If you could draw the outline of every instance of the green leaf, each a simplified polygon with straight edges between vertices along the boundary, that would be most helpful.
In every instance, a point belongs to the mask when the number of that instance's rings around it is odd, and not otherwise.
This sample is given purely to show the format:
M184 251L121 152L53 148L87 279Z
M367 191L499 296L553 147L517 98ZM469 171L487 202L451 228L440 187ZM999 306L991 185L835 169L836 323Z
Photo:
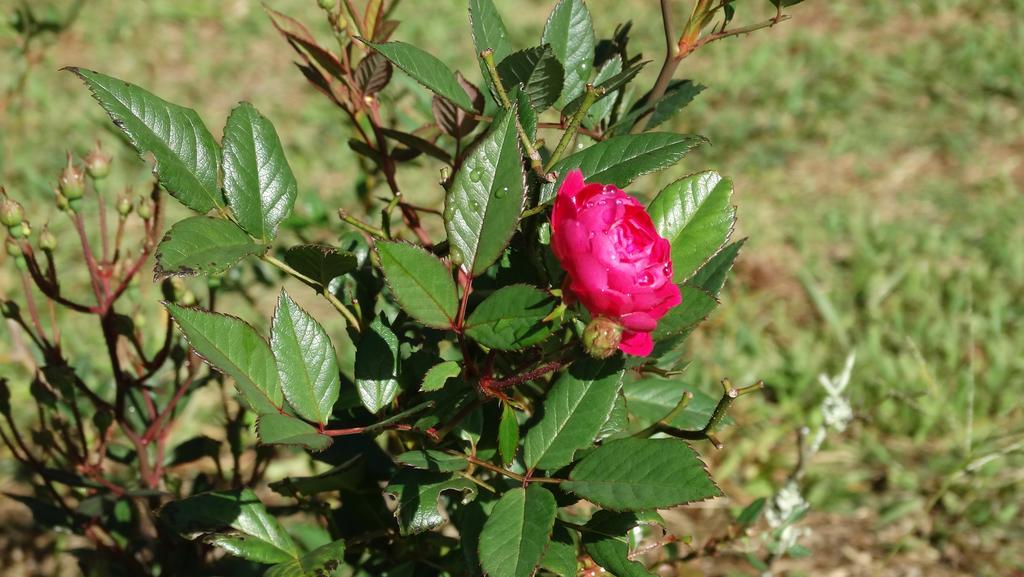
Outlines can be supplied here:
M571 101L581 94L592 73L595 47L595 37L589 12L583 0L560 0L551 13L546 23L542 38L544 43L551 45L555 55L562 64L565 70L564 87L556 108Z
M339 396L340 384L340 372L334 347L324 328L282 290L273 317L270 345L276 359L279 377L284 396L299 415L306 419L323 425L329 420L333 407Z
M613 75L602 68L594 82L595 87L599 88L603 93L599 94L590 111L600 110L600 106L613 106L618 90L630 82L636 76L648 62L644 61L634 63L624 70L616 70ZM575 114L585 97L581 95L564 107L562 111L563 115ZM614 66L615 58L605 64ZM619 64L621 68L621 59Z
M161 185L185 206L204 214L214 207L224 207L224 201L218 187L219 153L214 138L195 111L167 102L137 86L87 69L70 66L69 70L80 77L117 126L124 132L140 155L151 153L156 161L155 171Z
M223 273L246 256L264 254L268 246L254 242L242 229L229 220L202 216L193 216L175 223L165 235L156 250L156 263L153 271L157 278L197 274L212 275Z
M597 564L616 577L649 577L653 575L641 563L629 559L630 532L639 523L634 513L619 513L603 510L595 513L582 532L582 541L584 549Z
M604 97L594 103L588 111L583 121L584 125L589 128L594 128L600 125L601 122L609 116L615 104L617 97L615 91L607 91ZM622 57L617 54L603 64L596 74L593 85L598 86L622 72Z
M300 446L312 451L323 451L333 443L331 437L319 433L316 428L301 420L285 414L275 412L260 414L257 420L257 434L261 444L270 445L291 445Z
M237 317L190 308L186 308L172 303L164 304L197 354L219 371L233 378L240 394L247 404L258 414L280 412L284 399L278 377L277 366L269 344L249 325Z
M373 48L418 82L436 94L445 98L460 108L469 112L475 112L471 100L457 80L456 75L441 61L432 55L414 46L402 42L374 43L363 41Z
M686 407L667 424L680 429L689 430L699 430L707 424L717 404L717 400L697 389L674 380L659 378L647 378L624 384L624 389L628 409L633 421L632 428L639 430L663 419L677 406L683 395L688 392L693 395Z
M423 532L439 527L445 523L445 517L440 513L438 501L443 491L458 491L464 493L475 493L475 486L473 482L463 477L440 473L428 472L411 469L402 469L391 480L385 491L394 495L398 501L398 507L395 513L402 536Z
M614 510L639 510L671 507L719 496L721 492L711 479L703 463L686 443L678 439L646 439L626 438L608 442L587 455L572 470L569 481L562 483L562 487L595 504Z
M377 241L376 248L380 259L381 267L396 299L403 309L416 319L429 326L437 328L451 328L457 312L458 299L452 274L442 262L424 249L409 244L397 242Z
M501 350L516 350L538 344L549 337L554 325L542 321L554 309L556 300L548 294L530 285L517 284L503 287L492 294L477 306L467 319L465 325L465 333L475 341L489 348Z
M559 176L555 183L546 183L541 187L540 202L546 202L552 199L568 172L575 168L579 168L588 182L614 185L623 188L640 176L668 167L680 160L688 151L706 140L702 137L669 133L647 133L619 136L597 143L558 162L553 169Z
M665 95L654 104L654 109L645 129L651 130L669 120L677 113L691 102L706 87L688 80L682 80L673 83L667 91Z
M469 12L471 27L475 49L477 56L486 49L492 49L495 62L500 62L511 52L512 48L506 27L495 5L493 0L469 0ZM482 58L478 58L483 78L489 82L489 74Z
M416 450L403 453L395 457L399 463L419 469L437 472L451 472L465 470L468 466L468 461L464 456L454 455L440 451L432 450Z
M513 462L517 453L520 436L519 424L517 419L515 410L508 403L504 403L498 430L498 444L499 452L503 464L508 464Z
M527 469L538 468L548 470L557 469L572 462L576 451L590 446L603 425L609 418L624 375L622 356L617 355L606 360L580 359L562 374L549 391L541 406L540 418L527 432L524 444L524 459Z
M688 278L723 246L731 234L735 223L735 207L731 205L732 183L715 172L709 171L688 176L674 182L662 190L649 204L648 211L659 234L669 240L672 245L673 278L677 283Z
M318 547L296 559L271 567L264 573L262 577L332 577L340 574L340 570L344 567L344 558L345 545L343 540L338 540Z
M557 507L555 499L551 492L537 484L531 484L525 488L517 488L506 492L494 507L481 532L478 551L482 568L488 577L531 577L540 563L550 540Z
M516 109L499 112L488 133L467 158L462 168L456 174L447 196L444 217L453 262L459 264L473 276L478 276L500 257L516 229L525 200L525 178L515 123Z
M254 237L267 242L274 240L280 222L291 213L297 193L297 183L285 156L283 148L273 124L249 103L242 102L232 110L227 120L222 141L223 153L224 195L239 225Z
M354 254L326 245L307 244L295 246L288 249L284 257L286 263L297 271L319 284L316 288L327 287L334 278L353 271L358 267L358 261Z
M657 341L672 337L685 337L712 313L719 303L717 296L723 285L744 240L731 244L722 249L684 283L680 285L682 303L669 311L659 322L651 336Z
M444 386L448 379L458 376L461 372L461 367L457 361L445 361L435 365L428 370L423 379L420 390L423 392L431 392L439 390Z
M542 560L541 567L561 577L576 577L578 573L578 547L571 532L564 526L557 523L554 528L550 542Z
M565 71L548 44L512 53L498 64L497 68L504 87L509 91L520 85L529 98L532 108L539 113L546 110L557 100L562 89Z
M378 317L362 333L355 356L355 377L358 394L364 406L372 413L376 414L393 400L398 392L398 355L399 345L397 336Z
M761 516L767 502L765 498L761 497L751 502L748 506L743 509L736 519L736 524L745 529L754 525Z
M191 538L207 534L212 531L218 532L204 539L236 555L259 563L279 563L299 558L300 554L298 548L276 519L268 511L253 491L247 488L231 491L205 493L167 504L160 511L160 519L175 531ZM224 531L227 527L233 531Z

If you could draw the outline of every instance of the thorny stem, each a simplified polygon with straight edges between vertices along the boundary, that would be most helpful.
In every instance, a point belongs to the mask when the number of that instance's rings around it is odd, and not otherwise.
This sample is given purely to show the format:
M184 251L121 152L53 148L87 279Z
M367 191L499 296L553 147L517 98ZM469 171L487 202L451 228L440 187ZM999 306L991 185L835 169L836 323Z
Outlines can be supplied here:
M320 287L319 293L344 317L349 326L359 333L362 329L358 320L355 316L327 287L303 274L293 268L270 254L267 254L260 257L266 262L274 266L296 278L311 285Z
M722 30L691 42L685 36L676 40L671 7L671 0L661 0L661 8L666 48L666 54L660 71L656 81L644 103L645 106L650 106L664 96L681 61L694 51L707 44L725 38L749 33L761 29L771 27L790 18L779 11L771 18L762 22L730 30ZM633 132L643 132L653 112L653 108L639 118L633 128Z
M604 88L596 88L591 84L587 83L585 91L584 98L581 104L571 117L567 127L553 153L543 168L543 173L548 173L561 158L565 151L576 135L580 124L591 107L604 92Z
M553 182L554 178L545 171L540 154L516 117L515 122L518 135L530 161L531 168L541 180ZM512 104L503 85L497 70L492 49L486 49L480 53L493 85L505 110L512 114Z

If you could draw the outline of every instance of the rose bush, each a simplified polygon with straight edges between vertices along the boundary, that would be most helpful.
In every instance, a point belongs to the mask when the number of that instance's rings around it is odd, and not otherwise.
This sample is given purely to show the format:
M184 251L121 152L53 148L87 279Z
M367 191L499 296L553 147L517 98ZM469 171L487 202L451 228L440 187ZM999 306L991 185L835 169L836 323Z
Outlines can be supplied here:
M553 250L567 274L564 285L570 299L578 299L594 318L592 332L621 334L620 342L611 341L587 347L594 356L609 356L616 348L629 355L646 356L652 352L654 344L651 335L661 317L681 302L680 288L674 284L669 241L658 234L648 213L640 202L617 187L596 183L586 184L581 170L570 171L558 192L551 220Z
M363 171L338 198L319 199L292 169L287 138L252 103L239 103L225 119L219 142L199 113L101 72L70 66L140 157L155 164L151 193L134 207L126 197L104 200L108 163L97 153L64 169L54 204L75 232L92 293L60 285L69 263L45 234L33 235L24 210L12 201L0 206L8 251L24 285L23 307L7 301L0 310L41 352L28 383L14 383L37 399L39 411L12 411L8 381L0 377L0 438L41 488L35 495L15 495L45 522L89 538L90 554L79 554L84 575L186 575L506 577L650 574L626 544L643 539L644 560L680 562L657 511L723 495L690 442L722 447L716 437L739 390L726 382L717 402L700 383L682 382L681 343L713 310L743 241L731 242L735 219L731 182L712 171L683 176L658 192L647 207L620 190L644 175L671 168L706 138L656 130L701 92L694 82L671 80L676 66L696 45L751 29L729 27L736 11L730 2L661 2L667 25L674 10L691 15L650 91L629 86L648 62L629 43L629 24L599 40L584 0L558 0L535 46L514 47L494 0L469 0L469 17L481 77L474 83L423 49L396 40L395 1L369 0L361 11L351 3L319 2L333 35L328 49L299 21L268 8L271 23L295 51L302 74L350 123L348 146ZM99 319L108 366L68 360L53 311L58 306ZM745 533L761 511L755 503L722 534L700 535L710 555L722 541ZM151 259L163 295L160 322L145 322L157 299L134 289ZM192 407L194 394L211 385L222 391L195 397L199 405L220 402L214 416ZM171 198L192 212L163 227ZM324 202L348 199L331 224ZM429 206L435 186L444 190L444 206ZM282 287L269 320L270 287ZM425 171L441 174L440 182L421 178Z

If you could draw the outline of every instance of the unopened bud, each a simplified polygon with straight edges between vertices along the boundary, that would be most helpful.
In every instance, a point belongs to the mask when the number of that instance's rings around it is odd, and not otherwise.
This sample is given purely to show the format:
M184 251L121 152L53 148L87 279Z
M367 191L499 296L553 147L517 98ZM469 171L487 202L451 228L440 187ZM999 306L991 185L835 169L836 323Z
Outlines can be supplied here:
M66 211L70 208L70 204L68 199L63 194L59 189L55 189L55 204L57 208L61 211Z
M131 197L126 193L122 193L117 197L116 206L116 210L121 217L127 217L131 212L133 208Z
M109 170L112 157L104 153L101 148L99 141L97 141L94 148L85 158L85 166L89 176L96 180L104 179L109 174Z
M9 256L16 257L21 256L22 252L21 248L17 242L12 238L8 237L5 244L6 251Z
M608 358L617 351L622 339L623 327L615 321L606 317L594 317L586 327L583 334L583 342L586 352L593 357L601 359Z
M12 199L4 198L0 204L0 223L9 228L13 228L19 226L22 222L24 218L24 210L21 204Z
M16 228L19 232L21 238L28 238L31 234L31 229L29 221L23 221L20 226ZM15 228L8 231L13 235Z
M72 156L69 152L67 155L67 163L59 178L60 191L68 200L72 201L82 197L85 189L84 173L81 168L74 165Z
M48 225L44 225L40 233L38 240L38 245L41 250L48 252L53 252L57 247L57 237L51 233L48 228Z
M320 8L326 11L331 11L336 5L336 0L318 0L318 4Z
M153 212L153 201L149 198L140 196L138 201L137 212L140 217L145 220L149 220L152 216Z

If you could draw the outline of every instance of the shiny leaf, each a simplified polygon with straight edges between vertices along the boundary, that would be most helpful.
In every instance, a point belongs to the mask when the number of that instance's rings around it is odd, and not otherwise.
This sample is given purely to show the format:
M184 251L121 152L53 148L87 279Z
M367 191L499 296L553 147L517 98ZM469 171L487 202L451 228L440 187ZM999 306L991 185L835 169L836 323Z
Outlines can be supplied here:
M300 416L315 423L326 424L339 395L340 385L340 373L335 351L330 339L321 325L282 290L273 318L270 345L276 359L279 377L284 396Z
M255 242L241 229L229 220L203 216L193 216L175 223L157 246L154 274L157 278L198 274L213 275L225 272L246 256L263 254L267 249L266 245Z

